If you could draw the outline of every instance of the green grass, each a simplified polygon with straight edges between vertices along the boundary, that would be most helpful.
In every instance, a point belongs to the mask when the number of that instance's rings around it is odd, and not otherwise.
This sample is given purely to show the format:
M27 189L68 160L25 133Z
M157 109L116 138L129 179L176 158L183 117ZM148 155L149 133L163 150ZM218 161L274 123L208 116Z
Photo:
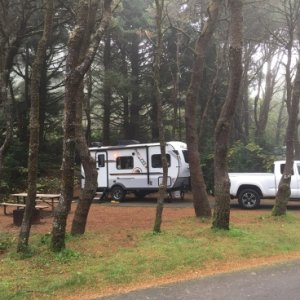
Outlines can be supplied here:
M160 234L153 234L149 231L124 232L124 236L131 242L134 238L134 243L123 243L123 247L108 234L89 233L81 237L68 237L67 242L68 248L61 253L53 253L49 251L49 235L35 235L31 237L28 255L21 256L15 252L16 244L16 237L5 233L0 233L1 256L0 269L0 299L58 299L69 293L74 293L83 289L99 291L109 288L113 290L123 286L132 285L137 282L146 282L166 276L174 276L188 272L201 270L211 265L241 261L246 261L251 258L260 258L300 251L300 217L296 214L290 214L286 217L271 217L264 215L254 218L248 223L232 224L229 231L212 231L210 222L203 222L194 218L187 218L177 221Z

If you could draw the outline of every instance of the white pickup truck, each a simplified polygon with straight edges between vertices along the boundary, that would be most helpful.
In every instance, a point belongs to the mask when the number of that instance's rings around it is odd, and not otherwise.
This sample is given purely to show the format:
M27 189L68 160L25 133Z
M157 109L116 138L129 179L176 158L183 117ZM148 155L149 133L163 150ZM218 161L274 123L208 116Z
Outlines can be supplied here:
M229 176L231 184L230 190L230 194L232 198L238 198L239 205L243 208L248 209L253 209L259 207L261 198L273 198L275 197L285 164L285 161L274 161L274 173L229 173ZM300 161L294 161L293 172L291 180L291 199L300 199Z

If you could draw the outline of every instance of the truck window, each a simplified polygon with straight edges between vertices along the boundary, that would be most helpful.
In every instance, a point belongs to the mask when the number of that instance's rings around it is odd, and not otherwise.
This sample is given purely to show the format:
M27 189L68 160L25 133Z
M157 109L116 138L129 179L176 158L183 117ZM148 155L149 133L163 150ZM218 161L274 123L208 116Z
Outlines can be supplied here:
M151 162L152 168L162 168L161 154L155 154L151 156ZM169 168L171 164L170 161L170 155L168 154L166 154L168 166Z
M187 150L183 150L182 152L184 157L185 162L188 163L189 163L188 158L188 151Z
M97 161L98 167L104 167L105 165L105 158L104 154L100 154L99 156L98 154L98 158Z
M116 165L117 169L133 169L133 157L131 156L124 156L120 157L117 157L116 160Z

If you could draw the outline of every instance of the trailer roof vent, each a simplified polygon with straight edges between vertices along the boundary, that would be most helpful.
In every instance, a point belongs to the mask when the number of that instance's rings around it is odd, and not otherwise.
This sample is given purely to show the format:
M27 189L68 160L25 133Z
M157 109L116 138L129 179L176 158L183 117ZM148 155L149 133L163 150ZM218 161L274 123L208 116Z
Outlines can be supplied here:
M128 145L135 144L139 144L140 142L136 140L119 140L118 143L118 145Z
M103 146L102 142L91 142L91 147L99 147Z

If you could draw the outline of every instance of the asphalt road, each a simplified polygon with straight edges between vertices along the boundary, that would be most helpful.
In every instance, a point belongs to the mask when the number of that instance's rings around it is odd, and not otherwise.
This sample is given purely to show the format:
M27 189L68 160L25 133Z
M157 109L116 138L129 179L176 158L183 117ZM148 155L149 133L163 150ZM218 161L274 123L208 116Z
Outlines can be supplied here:
M296 260L286 263L273 266L263 267L237 272L223 274L215 276L206 277L202 279L188 281L171 284L135 291L125 294L115 295L107 297L98 298L97 300L162 300L166 299L173 300L239 300L249 299L262 300L268 299L273 300L296 300L300 299L300 261Z

